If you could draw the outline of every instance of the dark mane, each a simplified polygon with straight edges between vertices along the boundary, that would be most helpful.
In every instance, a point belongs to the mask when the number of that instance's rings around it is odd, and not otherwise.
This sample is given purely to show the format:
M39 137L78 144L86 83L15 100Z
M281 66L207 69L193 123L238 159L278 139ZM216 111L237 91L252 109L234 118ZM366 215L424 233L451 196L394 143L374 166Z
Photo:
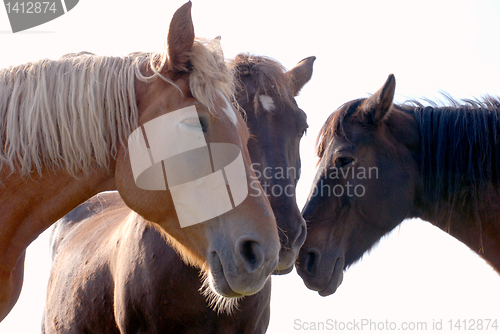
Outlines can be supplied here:
M447 97L452 107L439 107L434 102L432 106L425 106L415 101L411 101L412 107L407 103L399 106L400 109L414 116L418 125L421 139L420 160L420 166L424 182L424 189L435 201L443 201L449 205L464 208L470 206L471 210L463 213L475 219L480 225L482 213L488 204L487 199L489 194L500 182L500 100L492 97L487 97L482 100L467 100L457 101Z
M259 103L259 95L275 96L289 104L293 104L293 96L287 93L290 89L291 83L289 76L285 75L286 69L278 62L271 58L263 56L256 56L246 53L240 53L228 64L233 68L236 81L242 83L246 80L250 79L255 90L252 102L256 111L260 110ZM237 84L237 95L245 91L249 100L250 96L245 88Z

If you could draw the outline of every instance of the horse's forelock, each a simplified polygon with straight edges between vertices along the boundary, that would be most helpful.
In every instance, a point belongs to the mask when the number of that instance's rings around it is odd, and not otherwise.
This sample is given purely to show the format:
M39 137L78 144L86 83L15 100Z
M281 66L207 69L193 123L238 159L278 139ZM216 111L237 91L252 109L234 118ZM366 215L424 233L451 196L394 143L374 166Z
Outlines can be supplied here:
M355 114L359 115L361 113L356 113L363 99L358 99L345 103L329 116L327 120L322 127L318 135L316 142L316 152L318 157L321 158L326 154L329 148L331 140L335 136L348 141L350 132L347 125L350 118ZM358 121L363 122L359 118Z
M242 53L237 55L234 59L230 61L230 67L233 68L237 82L237 90L242 91L247 91L243 85L243 80L250 77L255 90L255 94L253 98L254 110L257 111L261 110L259 100L260 95L274 96L278 97L280 101L283 101L289 105L293 105L293 96L289 93L292 88L292 84L291 77L286 74L286 69L282 64L271 58L263 56L255 56L248 53Z
M336 116L337 118L337 112L335 112L330 115L327 120L323 125L320 131L316 140L316 152L317 156L321 159L324 155L326 151L333 133L334 119Z
M185 73L189 73L189 84L190 92L199 102L207 107L210 112L216 113L216 103L219 99L221 94L230 101L234 101L235 86L232 71L226 64L220 43L220 38L210 39L196 38L190 51L187 53L189 57ZM183 94L182 90L168 77L169 67L168 49L166 47L163 51L149 54L148 58L147 67L153 74L149 76L144 75L140 71L137 73L138 79L147 82L159 78L174 86Z
M210 112L216 113L216 101L220 99L220 93L231 102L235 101L234 95L235 91L234 78L232 70L226 64L220 45L220 40L217 38L209 41L200 39L196 40L192 48L190 62L192 66L192 71L189 78L189 84L192 95L201 103L207 107Z

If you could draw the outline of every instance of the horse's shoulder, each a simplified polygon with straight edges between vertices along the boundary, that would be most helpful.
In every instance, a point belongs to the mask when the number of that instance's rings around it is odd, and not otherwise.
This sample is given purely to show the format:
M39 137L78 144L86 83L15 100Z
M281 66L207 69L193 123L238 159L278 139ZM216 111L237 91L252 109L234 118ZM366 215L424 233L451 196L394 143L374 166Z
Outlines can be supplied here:
M158 275L164 275L171 267L171 262L178 262L179 267L183 265L182 260L177 256L175 251L168 242L166 234L159 225L147 221L137 214L132 213L128 220L121 226L121 231L114 236L119 239L120 245L120 252L119 257L131 257L140 258L139 262L144 266L140 270L145 270L150 273L154 272ZM128 263L134 267L137 263ZM152 280L157 276L153 275Z
M75 233L79 234L84 238L86 233L84 231L94 228L96 224L100 224L97 220L101 217L99 214L105 212L105 210L111 213L113 209L117 210L121 208L124 204L117 192L109 192L99 194L81 204L55 223L51 234L50 241L52 259L63 241ZM73 240L77 236L72 236L69 240ZM85 221L90 220L86 224L81 224Z

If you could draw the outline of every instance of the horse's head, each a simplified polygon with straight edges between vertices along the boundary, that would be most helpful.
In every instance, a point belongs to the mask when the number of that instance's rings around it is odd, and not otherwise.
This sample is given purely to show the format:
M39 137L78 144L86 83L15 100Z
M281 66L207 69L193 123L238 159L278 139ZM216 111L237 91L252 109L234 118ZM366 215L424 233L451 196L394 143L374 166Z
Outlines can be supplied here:
M282 274L290 272L306 236L305 223L296 202L295 193L295 188L299 178L301 164L299 152L300 141L308 126L306 115L297 105L294 98L302 88L311 78L315 57L306 58L297 64L293 69L286 71L277 61L264 57L239 54L232 63L238 83L236 98L245 111L248 126L252 133L248 146L258 181L253 182L251 195L259 195L261 190L258 186L259 181L270 202L278 225L281 244L280 260L276 273Z
M368 98L355 100L344 104L339 110L332 114L323 127L318 138L318 169L309 198L303 210L303 215L308 225L308 236L299 256L297 267L299 273L308 288L319 291L320 295L325 296L335 292L343 277L343 270L356 261L382 237L407 217L414 203L418 166L416 162L419 143L419 135L415 119L392 104L395 88L395 78L391 74L382 88Z
M233 76L226 66L216 39L207 45L195 40L190 11L192 3L187 3L176 12L171 22L167 41L168 53L158 57L152 56L150 64L143 64L135 89L139 115L139 127L129 138L128 146L119 151L116 166L116 186L127 205L148 220L157 223L168 233L173 244L186 261L208 270L215 290L224 296L233 297L255 293L261 289L278 262L279 243L274 215L265 196L247 196L254 175L247 147L249 135L245 122L230 104L233 94ZM151 166L148 187L139 187L134 168L140 169L141 165ZM179 223L185 215L195 219L192 225L182 228ZM136 159L136 167L131 165L132 150L138 151L134 156L144 154L142 159ZM165 138L172 137L174 132L176 136L170 144L160 144L166 142ZM161 158L159 162L154 159L157 152ZM130 140L135 133L137 141ZM172 154L176 151L187 154ZM221 211L220 206L227 208Z

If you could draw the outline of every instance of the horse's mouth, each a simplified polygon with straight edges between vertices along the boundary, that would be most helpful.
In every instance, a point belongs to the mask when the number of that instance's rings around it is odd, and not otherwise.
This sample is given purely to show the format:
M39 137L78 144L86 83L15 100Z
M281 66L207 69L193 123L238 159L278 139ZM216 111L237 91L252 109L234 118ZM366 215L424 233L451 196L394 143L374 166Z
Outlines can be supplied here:
M282 245L282 248L280 249L279 258L279 262L274 271L273 270L273 275L282 275L290 273L293 270L297 256L296 252L290 249L284 249Z
M282 269L278 266L273 272L273 275L284 275L289 273L293 270L294 266L293 263L291 266Z
M343 280L344 260L343 256L342 258L337 258L335 264L333 272L329 282L326 287L322 290L318 291L318 295L325 297L330 295L336 292L337 288L339 287Z
M213 252L213 260L210 267L211 279L211 283L214 290L218 293L225 297L231 298L242 297L243 295L236 292L232 289L225 275L221 260L216 252Z
M273 275L284 275L289 273L293 270L295 263L295 256L293 256L293 261L282 261L282 256L280 252L280 260L273 272Z

